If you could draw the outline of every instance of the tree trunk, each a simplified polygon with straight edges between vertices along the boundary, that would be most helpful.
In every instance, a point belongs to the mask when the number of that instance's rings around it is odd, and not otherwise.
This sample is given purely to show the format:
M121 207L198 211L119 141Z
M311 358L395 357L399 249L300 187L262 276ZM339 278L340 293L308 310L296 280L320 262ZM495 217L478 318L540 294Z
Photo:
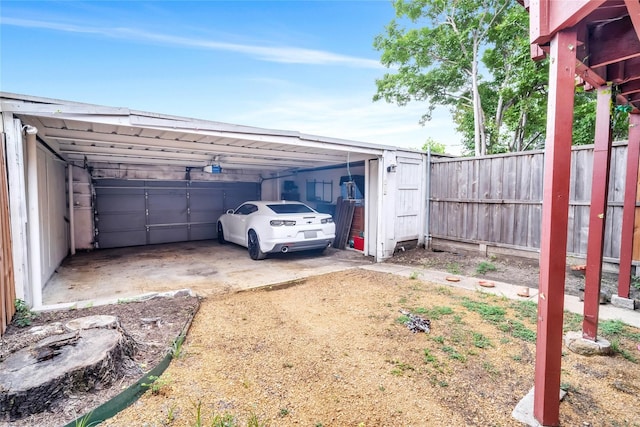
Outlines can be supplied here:
M486 142L483 117L481 113L482 111L479 91L478 74L478 47L476 42L473 47L472 69L471 72L474 119L474 140L475 156L481 156L486 154Z

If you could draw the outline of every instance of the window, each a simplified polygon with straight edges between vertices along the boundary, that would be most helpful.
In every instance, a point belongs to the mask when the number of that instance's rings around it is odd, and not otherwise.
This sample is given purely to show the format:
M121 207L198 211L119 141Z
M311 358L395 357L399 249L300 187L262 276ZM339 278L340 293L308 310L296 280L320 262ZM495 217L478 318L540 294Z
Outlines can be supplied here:
M258 210L258 206L251 204L245 204L241 206L234 212L234 213L238 215L248 215Z
M271 204L267 206L277 214L287 214L308 213L312 213L316 212L309 207L303 204Z

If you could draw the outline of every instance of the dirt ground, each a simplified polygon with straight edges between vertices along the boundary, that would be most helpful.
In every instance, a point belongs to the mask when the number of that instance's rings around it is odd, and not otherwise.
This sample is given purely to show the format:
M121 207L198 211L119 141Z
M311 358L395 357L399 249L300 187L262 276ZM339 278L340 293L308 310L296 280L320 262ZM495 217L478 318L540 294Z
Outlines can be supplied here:
M490 280L499 281L521 286L527 286L533 288L538 288L539 272L538 260L519 257L510 257L504 256L486 257L482 255L462 252L458 253L442 251L436 252L417 248L403 252L399 252L387 262L414 266L466 276L475 276ZM570 295L579 296L584 287L584 274L575 274L569 266L574 265L580 265L580 260L573 263L569 262L565 278L565 293ZM612 294L617 294L618 274L606 271L602 273L601 290L606 296L609 301ZM631 286L630 297L640 303L640 288ZM482 268L483 262L488 268L495 267L495 271L488 269L483 273L479 272Z
M137 351L130 363L132 367L126 376L111 384L102 384L99 388L87 393L77 392L69 393L67 398L54 403L48 412L41 413L18 420L14 420L10 423L0 413L0 425L54 427L63 425L89 412L96 407L112 398L126 388L140 379L144 373L156 366L166 355L173 342L190 323L199 305L199 298L190 296L176 296L174 297L157 297L143 301L91 307L79 309L53 311L39 313L28 327L17 327L15 322L11 324L0 341L0 370L2 370L2 361L13 352L36 343L48 335L34 335L32 331L55 322L64 322L81 317L96 315L116 315L121 326L135 341Z
M305 279L286 286L209 296L201 301L181 353L153 388L129 408L103 424L109 426L175 426L212 425L215 417L232 416L243 426L252 418L268 426L518 426L510 412L533 385L535 349L535 305L436 285L420 280L355 269ZM566 350L563 356L562 387L569 392L560 407L562 426L640 426L638 403L640 396L640 330L615 324L617 353L612 356L584 357ZM140 375L85 395L77 394L55 405L50 413L36 415L10 425L60 426L115 395L158 362L198 305L196 298L154 299L148 301L41 314L34 322L34 326L92 314L117 314L124 329L141 343L137 359ZM400 254L391 261L464 275L480 275L476 270L481 262L489 262L497 268L482 275L490 279L537 287L537 266L525 261L493 259L417 249ZM10 327L0 346L0 357L33 342L27 328ZM431 321L431 333L413 333L405 326L401 309ZM583 279L567 276L567 293L578 292ZM161 327L150 330L140 319L159 316ZM574 316L566 316L566 330L579 330L580 325Z

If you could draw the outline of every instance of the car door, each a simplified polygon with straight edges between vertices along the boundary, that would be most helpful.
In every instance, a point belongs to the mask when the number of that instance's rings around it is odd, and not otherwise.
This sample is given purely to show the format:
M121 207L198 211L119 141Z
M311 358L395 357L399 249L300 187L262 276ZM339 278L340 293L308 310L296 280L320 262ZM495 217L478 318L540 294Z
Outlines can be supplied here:
M258 206L250 203L246 203L242 205L231 214L229 223L230 225L228 232L229 232L230 240L237 244L240 244L246 246L247 242L246 233L246 226L248 215L256 211Z

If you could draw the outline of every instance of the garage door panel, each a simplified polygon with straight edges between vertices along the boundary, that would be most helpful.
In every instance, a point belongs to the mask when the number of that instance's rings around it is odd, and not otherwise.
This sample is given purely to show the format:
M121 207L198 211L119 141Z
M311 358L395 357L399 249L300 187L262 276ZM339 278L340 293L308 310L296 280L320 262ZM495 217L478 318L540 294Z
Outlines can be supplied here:
M256 183L161 181L97 180L96 185L96 223L99 231L97 241L100 248L118 247L197 240L213 239L217 237L216 222L218 217L228 209L234 208L248 200L260 199L260 186Z
M146 230L131 231L98 233L99 248L109 248L131 246L138 246L146 244Z
M216 222L213 222L209 224L199 224L191 225L190 232L190 240L204 240L215 239L217 236Z
M144 213L145 211L144 191L140 191L135 193L123 193L103 192L98 199L96 206L100 213L107 213L128 211L131 212Z
M164 226L150 227L149 234L149 244L154 244L178 242L193 240L189 238L187 225L177 225L173 226Z

